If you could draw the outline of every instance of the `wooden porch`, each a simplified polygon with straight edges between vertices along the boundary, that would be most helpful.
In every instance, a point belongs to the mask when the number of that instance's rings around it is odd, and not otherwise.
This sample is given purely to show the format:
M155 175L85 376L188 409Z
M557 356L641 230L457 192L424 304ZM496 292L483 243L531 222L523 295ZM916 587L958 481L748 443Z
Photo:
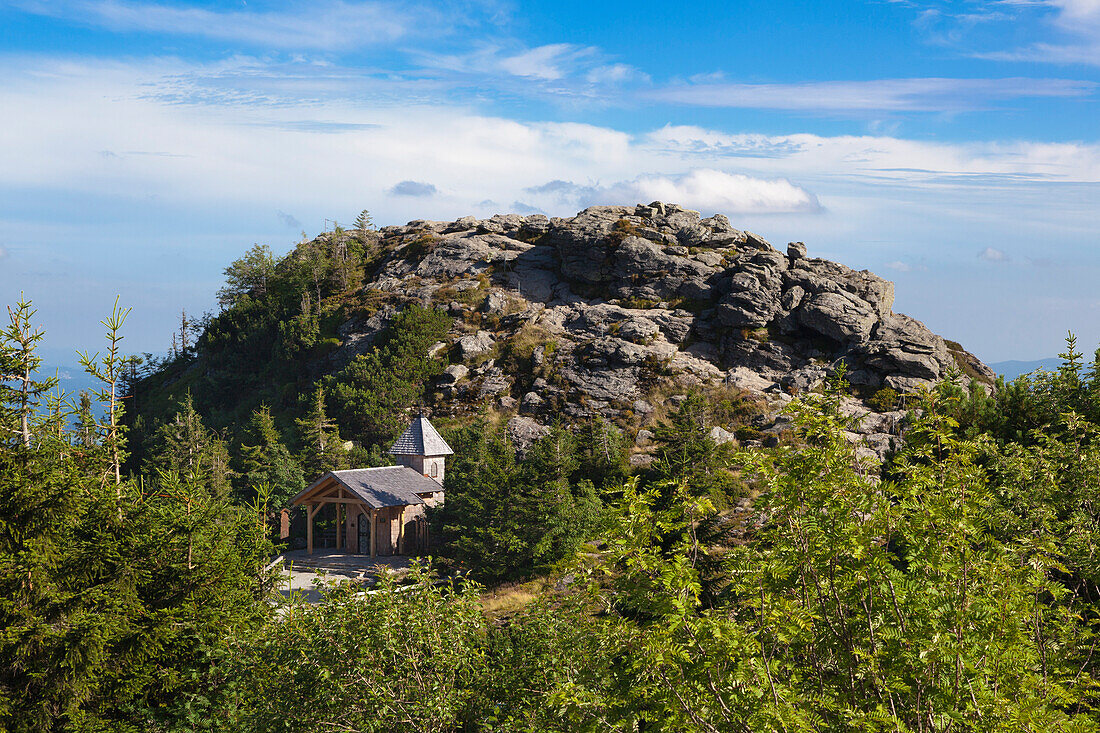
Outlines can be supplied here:
M386 467L377 469L362 469L328 473L294 498L291 505L304 507L306 514L307 554L313 554L317 538L316 522L321 518L329 520L336 550L373 557L418 554L428 544L428 529L425 512L426 499L434 495L438 484L405 467Z

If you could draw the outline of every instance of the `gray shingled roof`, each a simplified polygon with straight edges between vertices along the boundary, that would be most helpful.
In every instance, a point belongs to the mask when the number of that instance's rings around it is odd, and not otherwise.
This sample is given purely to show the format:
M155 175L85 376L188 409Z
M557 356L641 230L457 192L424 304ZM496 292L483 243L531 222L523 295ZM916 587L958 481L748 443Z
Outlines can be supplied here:
M306 495L330 476L370 507L375 508L425 504L418 494L439 492L444 490L439 483L406 466L389 466L385 467L334 471L327 473L296 496L292 503L296 503L298 499Z
M427 418L422 415L415 419L389 450L389 455L408 455L435 456L452 455L453 451L430 423Z

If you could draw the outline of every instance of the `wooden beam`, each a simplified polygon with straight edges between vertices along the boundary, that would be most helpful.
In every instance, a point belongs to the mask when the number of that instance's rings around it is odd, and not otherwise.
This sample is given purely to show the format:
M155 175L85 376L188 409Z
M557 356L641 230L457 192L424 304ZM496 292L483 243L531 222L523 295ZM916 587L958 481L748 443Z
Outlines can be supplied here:
M323 486L325 485L317 487L310 492L298 498L296 503L300 505L311 502L320 497L324 497L330 492L339 487L339 485L333 485Z

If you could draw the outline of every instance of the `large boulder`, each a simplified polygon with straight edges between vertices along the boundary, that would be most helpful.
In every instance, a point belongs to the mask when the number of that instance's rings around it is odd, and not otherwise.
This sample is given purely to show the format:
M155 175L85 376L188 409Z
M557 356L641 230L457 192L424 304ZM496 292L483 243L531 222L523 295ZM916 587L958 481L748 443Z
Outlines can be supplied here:
M870 305L846 293L824 292L812 296L802 304L799 310L799 322L816 332L840 342L863 342L869 339L872 329L879 319Z
M494 348L496 342L488 332L480 329L476 334L464 336L458 340L457 345L459 357L464 361L469 361L489 352Z

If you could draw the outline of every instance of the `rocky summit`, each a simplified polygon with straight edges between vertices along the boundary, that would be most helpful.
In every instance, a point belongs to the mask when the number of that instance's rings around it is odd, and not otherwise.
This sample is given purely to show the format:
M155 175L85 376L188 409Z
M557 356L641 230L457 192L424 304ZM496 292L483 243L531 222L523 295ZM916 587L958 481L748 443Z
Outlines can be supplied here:
M568 219L500 214L484 220L467 217L451 222L417 221L372 232L373 244L386 254L366 286L379 305L373 312L354 317L339 330L344 344L330 357L336 369L369 347L374 334L408 301L437 306L456 316L452 342L435 346L450 351L451 365L436 383L442 403L494 399L500 407L528 415L524 430L557 417L645 415L656 393L673 396L677 388L732 386L778 401L816 387L843 361L850 383L865 397L886 386L903 393L957 371L990 383L995 375L979 360L910 317L893 312L894 284L870 273L809 256L806 245L796 241L780 251L758 235L735 228L724 215L705 216L673 204L656 202L637 206L593 206ZM523 370L501 356L526 349Z

